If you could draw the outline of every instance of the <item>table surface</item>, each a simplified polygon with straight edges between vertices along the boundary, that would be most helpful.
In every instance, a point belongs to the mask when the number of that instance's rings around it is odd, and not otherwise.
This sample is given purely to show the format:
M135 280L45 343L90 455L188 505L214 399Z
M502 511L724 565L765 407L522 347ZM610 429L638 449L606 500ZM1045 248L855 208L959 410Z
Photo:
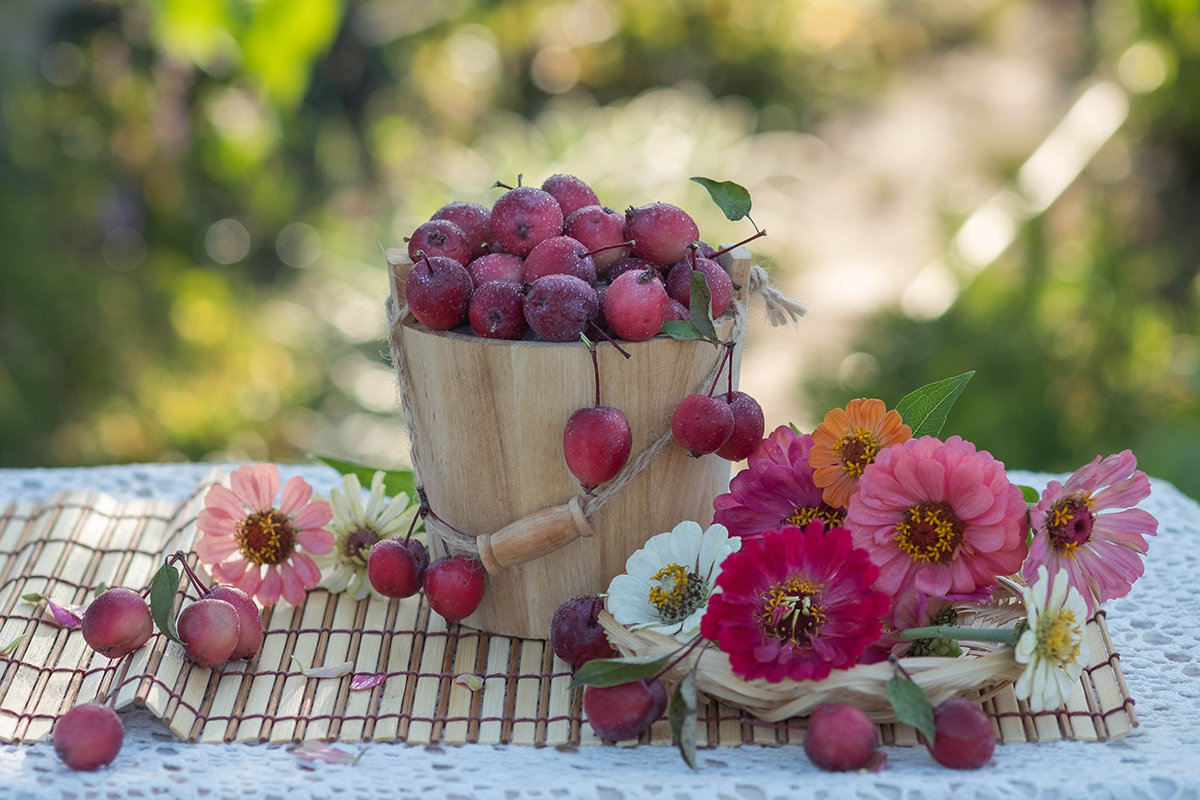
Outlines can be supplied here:
M241 744L195 745L183 743L145 711L122 712L127 738L114 764L94 773L74 773L61 764L48 744L0 746L0 797L28 798L227 797L282 798L590 798L603 799L722 797L752 800L840 797L928 800L935 798L1200 798L1200 628L1195 623L1200 616L1200 505L1163 481L1153 481L1153 494L1143 505L1160 520L1159 535L1151 543L1145 574L1127 597L1106 603L1108 622L1140 724L1129 738L1109 743L1065 742L999 746L991 763L976 772L950 771L935 765L923 748L887 747L889 768L877 774L830 774L815 769L797 747L721 747L699 751L699 771L690 771L672 748L595 746L572 748L467 745L456 747L428 747L381 743L340 747L360 757L353 765L305 764L285 747ZM212 463L60 469L0 470L0 502L48 499L60 491L102 491L122 499L182 500L213 467ZM321 492L335 485L339 476L323 466L282 466L284 477L300 473ZM1013 481L1040 487L1052 476L1012 472Z

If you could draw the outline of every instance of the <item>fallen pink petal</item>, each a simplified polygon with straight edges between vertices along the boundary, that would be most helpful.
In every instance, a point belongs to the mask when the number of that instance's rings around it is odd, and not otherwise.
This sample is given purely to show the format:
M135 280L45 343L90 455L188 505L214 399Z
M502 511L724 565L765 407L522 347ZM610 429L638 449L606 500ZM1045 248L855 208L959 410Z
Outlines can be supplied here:
M350 688L353 691L371 689L384 683L387 676L384 674L355 674L351 681Z
M357 762L361 754L356 755L337 747L318 741L307 741L299 745L288 747L289 752L302 761L310 763L340 764L344 765L353 764Z

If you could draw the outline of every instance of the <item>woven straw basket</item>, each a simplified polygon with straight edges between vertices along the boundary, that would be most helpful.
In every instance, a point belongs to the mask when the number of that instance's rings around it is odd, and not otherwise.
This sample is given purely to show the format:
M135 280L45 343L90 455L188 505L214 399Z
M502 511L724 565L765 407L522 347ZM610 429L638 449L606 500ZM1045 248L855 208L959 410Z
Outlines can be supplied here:
M887 661L834 671L822 681L782 681L775 684L762 679L748 681L734 674L727 655L713 646L701 650L695 676L696 690L770 723L806 715L823 703L836 701L852 704L863 710L875 722L896 722L886 694L886 683L897 674L896 667ZM1013 659L1012 649L1003 645L961 642L963 655L956 658L933 656L903 658L901 663L910 678L925 690L934 706L952 695L969 695L980 702L1019 676L1023 667ZM1015 582L1005 579L1000 581L992 602L986 605L960 604L957 626L991 628L1013 625L1026 614ZM682 645L676 638L648 630L631 630L621 625L607 612L601 612L600 621L613 645L625 656L664 656L678 651ZM697 661L688 656L663 676L669 680L681 678Z

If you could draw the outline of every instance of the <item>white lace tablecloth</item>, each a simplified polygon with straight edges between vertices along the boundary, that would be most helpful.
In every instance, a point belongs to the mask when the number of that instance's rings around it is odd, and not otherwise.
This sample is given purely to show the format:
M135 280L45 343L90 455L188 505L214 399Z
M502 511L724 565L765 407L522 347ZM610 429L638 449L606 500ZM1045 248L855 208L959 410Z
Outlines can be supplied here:
M1054 798L1200 800L1200 542L1200 506L1168 484L1156 481L1146 506L1160 521L1159 535L1151 543L1145 574L1128 597L1108 603L1108 622L1140 724L1127 739L1107 743L1066 742L999 746L991 763L979 771L961 772L939 768L922 748L888 748L889 767L879 774L825 774L807 762L800 747L744 747L701 750L699 772L690 771L672 748L594 746L558 749L511 746L424 747L393 744L341 747L361 756L355 765L303 765L287 748L262 745L192 745L183 743L145 712L125 712L126 744L113 764L95 773L73 773L58 760L49 744L0 746L0 797L114 800L142 797L281 799L487 798L593 798L600 800L707 797L743 800L798 800L802 798L914 800L990 798L1050 799ZM15 499L47 499L62 490L97 490L122 498L183 499L214 465L189 464L44 470L0 470L0 503ZM301 474L321 491L335 484L338 476L322 466L284 467L284 475ZM1048 477L1014 472L1013 480L1040 487Z

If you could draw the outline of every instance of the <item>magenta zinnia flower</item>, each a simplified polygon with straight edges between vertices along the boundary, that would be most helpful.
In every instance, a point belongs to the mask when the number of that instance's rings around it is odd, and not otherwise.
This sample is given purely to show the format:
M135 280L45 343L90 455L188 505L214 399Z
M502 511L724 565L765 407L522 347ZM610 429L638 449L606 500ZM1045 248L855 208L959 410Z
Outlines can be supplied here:
M276 603L281 596L294 606L303 603L306 590L316 586L322 575L308 554L298 552L300 547L312 554L324 554L332 549L334 535L322 527L332 520L330 504L323 501L310 502L312 487L297 475L283 485L281 501L276 508L280 479L277 465L268 463L241 467L231 473L231 489L216 483L205 495L205 507L199 512L197 524L202 534L194 547L200 561L208 566L217 581L234 585L264 605Z
M744 540L742 548L725 559L716 584L720 591L710 598L708 609L701 621L701 633L728 655L733 671L747 679L764 678L771 682L825 678L832 670L852 667L869 645L879 637L882 627L881 616L888 608L889 596L870 588L878 572L864 551L853 547L850 532L841 526L827 529L816 520L802 530L794 526L762 532L761 536Z
M944 441L928 436L883 449L874 463L865 470L847 512L846 524L853 533L855 545L866 549L881 571L875 586L894 597L913 590L932 597L971 594L994 584L995 576L1015 574L1026 556L1026 508L1020 489L1009 482L1002 463L956 435Z
M1071 583L1086 600L1089 617L1102 602L1127 594L1144 569L1141 557L1149 550L1146 538L1157 534L1157 520L1147 511L1132 507L1151 494L1150 483L1146 473L1136 470L1137 460L1130 450L1101 459L1100 455L1071 475L1064 484L1051 480L1029 515L1035 534L1021 575L1030 582L1044 564L1052 575L1065 568Z
M829 526L840 525L844 517L844 510L826 505L822 499L822 490L813 483L813 470L807 461L813 444L811 435L799 435L789 426L783 425L771 432L748 458L746 467L731 479L729 492L714 498L714 522L724 525L733 536L756 536L767 530L789 525L803 527L816 518Z

